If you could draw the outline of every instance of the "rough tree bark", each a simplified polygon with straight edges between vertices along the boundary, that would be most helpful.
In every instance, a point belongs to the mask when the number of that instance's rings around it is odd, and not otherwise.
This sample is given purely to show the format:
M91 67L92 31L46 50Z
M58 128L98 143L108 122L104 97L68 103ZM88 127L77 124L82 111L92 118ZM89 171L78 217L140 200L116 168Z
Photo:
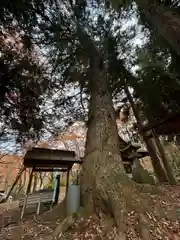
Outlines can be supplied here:
M168 180L164 170L161 164L159 157L158 157L156 149L154 144L153 143L152 139L148 138L146 144L147 142L147 148L151 158L151 160L154 170L157 180L161 183L169 182L168 181Z
M174 185L176 184L176 180L173 173L173 170L169 162L169 158L168 160L167 157L163 148L160 141L158 136L155 132L154 130L153 132L153 136L159 151L166 173L167 176L170 184Z
M139 8L140 12L144 15L146 19L158 33L164 37L174 51L179 55L180 55L180 17L174 10L169 7L162 4L160 4L156 1L152 0L136 0L136 2Z
M97 58L93 62L91 68L92 69L90 85L91 95L89 117L88 127L85 156L82 171L81 181L82 199L82 203L86 210L90 213L94 212L98 213L101 211L113 217L116 226L118 230L118 239L122 240L126 239L126 222L129 212L136 211L139 215L139 233L142 239L151 239L149 228L145 214L153 211L160 212L160 203L152 207L153 199L146 193L154 193L157 189L151 186L139 185L129 179L125 172L119 150L122 146L118 134L112 100L108 85L108 80L103 68L101 59ZM170 210L161 211L160 218L164 217L168 218Z
M114 110L106 79L104 78L105 74L102 69L99 69L100 61L96 59L92 64L91 68L93 69L91 76L90 86L91 90L91 95L88 126L85 155L83 167L83 174L81 183L82 189L83 202L88 206L89 210L94 210L94 197L96 196L97 188L100 184L103 179L107 179L109 175L113 174L111 178L116 175L117 172L126 178L125 176L125 172L120 154L120 148L119 143L120 139L118 135ZM124 141L123 146L124 148Z

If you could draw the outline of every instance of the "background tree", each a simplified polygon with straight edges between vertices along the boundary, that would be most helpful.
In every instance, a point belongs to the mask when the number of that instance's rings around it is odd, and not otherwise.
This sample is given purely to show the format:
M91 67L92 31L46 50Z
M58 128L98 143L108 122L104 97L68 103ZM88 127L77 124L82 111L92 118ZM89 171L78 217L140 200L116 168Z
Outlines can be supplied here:
M169 44L170 48L179 55L179 40L180 36L178 31L180 22L179 13L179 1L174 0L176 1L154 0L151 1L147 0L143 1L139 0L134 0L136 1L121 1L120 3L121 5L126 4L126 5L130 3L131 4L135 2L137 5L139 13L143 22L146 21L155 32L163 37L165 41ZM117 2L116 1L118 7L118 0Z
M19 35L16 31L16 27L12 27L11 29L7 28L2 28L1 32L0 41L1 54L0 56L1 74L0 72L1 80L0 84L1 90L1 100L0 98L1 106L0 110L1 112L1 135L11 133L12 130L17 131L18 129L19 136L29 137L30 131L38 133L42 128L43 121L43 117L40 112L40 105L43 99L42 99L41 95L47 88L48 84L46 76L44 67L39 61L39 57L35 50L27 49L23 42L23 36Z

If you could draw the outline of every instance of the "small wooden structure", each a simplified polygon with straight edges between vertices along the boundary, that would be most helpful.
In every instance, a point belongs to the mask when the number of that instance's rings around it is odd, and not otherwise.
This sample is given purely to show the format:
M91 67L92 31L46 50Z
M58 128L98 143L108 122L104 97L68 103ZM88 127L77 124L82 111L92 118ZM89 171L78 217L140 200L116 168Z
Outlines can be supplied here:
M73 164L76 163L81 163L81 160L77 159L74 151L60 150L49 149L43 148L34 148L31 150L27 151L27 152L24 158L24 166L27 168L33 168L35 172L36 171L40 171L48 169L49 170L54 171L52 170L56 168L67 169L71 169Z
M19 173L12 186L4 201L6 201L20 178L22 174L27 168L31 168L31 171L27 188L24 202L21 215L21 219L23 218L24 212L28 199L28 195L30 191L32 181L34 172L53 172L57 171L62 172L67 172L67 179L66 194L68 189L69 183L69 174L72 167L74 163L81 164L82 164L82 160L76 158L75 153L74 151L59 150L40 148L35 147L28 151L24 157L24 159L22 167L19 172Z
M139 159L149 156L149 155L148 151L147 151L143 149L142 149L140 145L136 145L130 144L128 148L125 151L121 152L121 153L123 164L127 174L131 174L132 172L132 167L135 159Z
M24 212L28 198L28 193L29 193L34 172L53 172L58 170L60 172L67 172L67 179L66 194L67 194L69 183L69 173L74 163L82 164L81 163L83 162L81 160L76 158L75 153L74 151L60 150L49 149L43 148L34 148L31 150L27 151L27 152L24 158L24 163L23 161L24 168L32 168L31 173L29 179L28 187L27 188L25 200L23 206L21 217L22 220L24 213Z

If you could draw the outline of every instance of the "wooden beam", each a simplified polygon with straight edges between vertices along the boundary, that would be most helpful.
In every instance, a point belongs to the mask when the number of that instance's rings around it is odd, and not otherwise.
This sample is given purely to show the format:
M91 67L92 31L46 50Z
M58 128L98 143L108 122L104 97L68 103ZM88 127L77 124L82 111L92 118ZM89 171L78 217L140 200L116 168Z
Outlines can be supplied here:
M35 152L36 153L43 153L41 152L46 153L48 153L59 154L57 155L61 154L69 156L71 156L75 157L76 153L75 155L75 151L60 149L51 149L47 148L33 147L31 151Z
M132 165L132 161L123 161L123 165Z
M22 220L24 215L24 213L26 206L29 192L31 188L31 186L33 175L33 168L30 174L29 179L29 180L26 192L25 199L24 198L23 208L22 208L20 220Z
M67 194L69 186L69 181L70 169L68 169L67 173L66 186L66 196L67 198Z
M55 172L58 170L54 168L36 168L35 167L34 172ZM64 169L58 169L59 172L67 172L68 171L67 168L62 168Z
M162 118L158 120L154 123L150 123L145 125L143 129L143 131L148 131L154 129L157 134L159 135L163 135L176 134L180 133L180 113L175 113L177 114L170 115L165 118L162 119Z
M51 160L68 161L72 161L76 160L75 157L75 152L73 151L55 150L49 149L37 148L33 148L33 149L27 152L24 158L25 159L32 159L47 160L47 159Z
M39 159L34 158L30 159L24 159L24 165L26 168L33 167L42 167L47 168L45 167L58 168L65 168L69 167L71 168L74 163L80 163L80 161L75 159L63 160L55 160L43 159Z

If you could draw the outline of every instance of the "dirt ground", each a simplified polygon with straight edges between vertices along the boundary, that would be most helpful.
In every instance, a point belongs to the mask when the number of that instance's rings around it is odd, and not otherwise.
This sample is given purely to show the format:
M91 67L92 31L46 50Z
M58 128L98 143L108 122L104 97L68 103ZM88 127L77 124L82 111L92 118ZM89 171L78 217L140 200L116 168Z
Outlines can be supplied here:
M44 212L43 209L44 211L43 207L41 213L39 216L35 216L36 211L35 207L28 208L25 210L25 214L23 219L24 220L20 221L20 217L21 211L18 205L18 201L14 202L13 202L9 205L8 203L0 204L0 240L20 240L22 239L27 240L31 240L38 239L36 240L44 239L48 236L52 234L52 233L59 223L60 219L59 218L59 214L60 216L58 205L53 208L52 210L46 209L48 211ZM65 193L64 189L63 191L62 189L60 198L60 202L64 199Z
M13 203L12 208L8 210L4 208L8 206L1 205L0 210L1 217L0 228L0 240L37 240L48 239L53 235L54 231L62 219L60 217L62 209L59 208L60 205L55 206L51 211L47 211L36 218L32 213L34 209L30 209L28 213L27 211L22 222L19 221L20 211L17 206L17 203ZM72 234L72 239L80 240L101 239L100 236L102 231L101 228L102 226L100 222L101 220L96 217L98 216L92 216L86 220L82 220L81 224L76 228L76 232L70 231L70 234ZM163 186L168 196L173 196L180 204L180 185L178 186ZM167 227L170 237L165 239L179 239L180 235L180 224L178 223L172 227L168 225L170 223L166 222L165 223ZM110 232L111 236L104 238L107 239L114 239L115 229L114 226ZM136 224L132 221L135 221L133 214L129 217L128 224ZM161 239L163 238L156 237L152 239ZM157 235L158 236L162 235L159 232ZM96 235L96 239L92 237ZM176 233L176 238L171 236L175 236ZM130 239L135 239L133 238L127 238Z

